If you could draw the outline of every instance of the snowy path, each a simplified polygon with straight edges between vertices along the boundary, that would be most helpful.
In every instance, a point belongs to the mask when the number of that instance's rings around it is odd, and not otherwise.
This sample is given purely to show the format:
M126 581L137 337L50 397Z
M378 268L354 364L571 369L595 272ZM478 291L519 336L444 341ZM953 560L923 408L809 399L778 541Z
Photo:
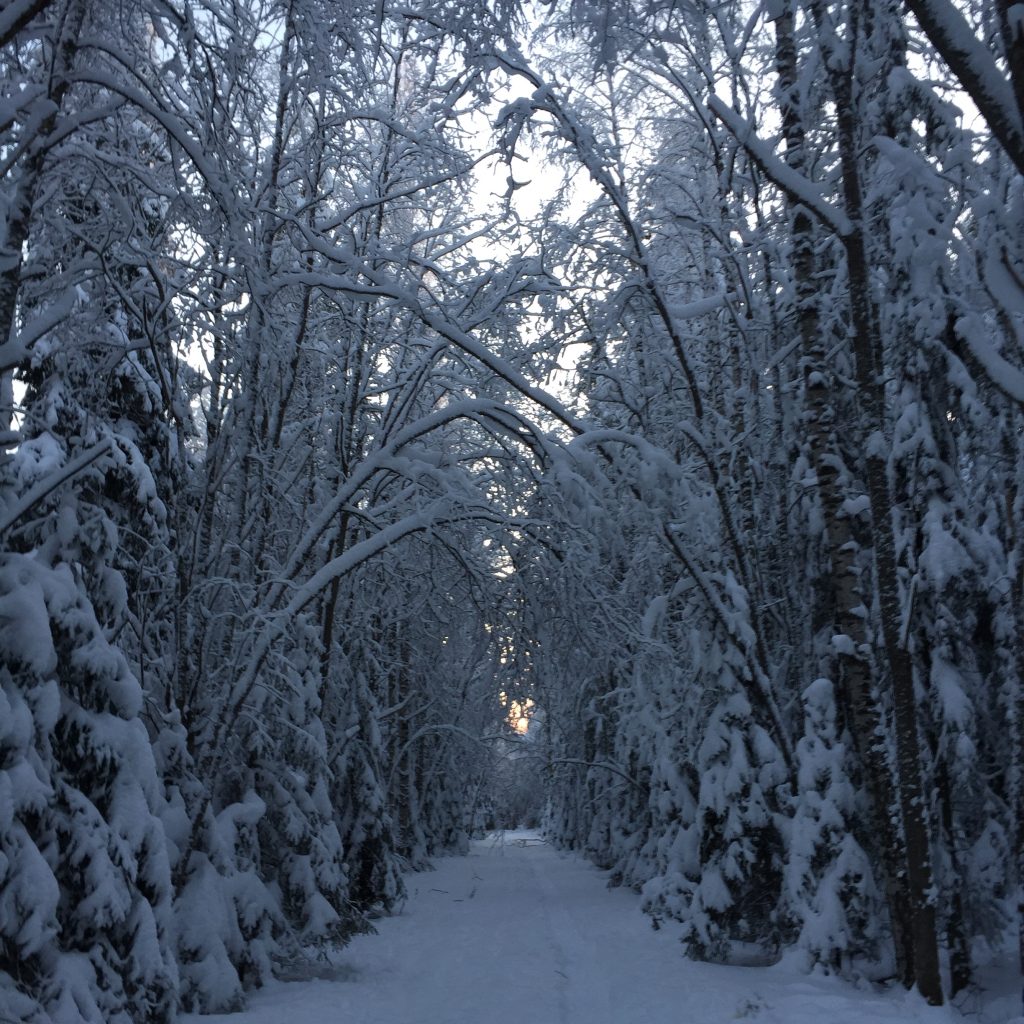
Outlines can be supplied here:
M440 859L436 871L409 876L409 899L401 915L379 922L379 935L359 938L338 955L335 979L280 983L253 995L249 1011L227 1017L187 1017L190 1024L584 1024L721 1024L742 1020L771 1024L855 1024L962 1019L947 1010L929 1010L913 996L860 992L832 979L805 976L787 967L733 969L685 961L671 927L655 932L630 891L606 890L604 874L578 858L557 853L531 833L519 832L475 843L469 857Z

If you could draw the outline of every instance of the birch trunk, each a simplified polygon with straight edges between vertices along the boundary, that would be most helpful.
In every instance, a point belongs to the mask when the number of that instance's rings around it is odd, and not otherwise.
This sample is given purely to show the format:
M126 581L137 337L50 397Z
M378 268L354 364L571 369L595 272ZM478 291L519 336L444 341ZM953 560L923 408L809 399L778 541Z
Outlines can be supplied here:
M865 474L871 511L877 597L880 613L884 655L894 709L897 787L904 834L906 883L914 979L923 996L931 1005L942 1005L943 994L937 942L931 840L921 768L922 759L911 657L901 641L902 609L899 595L892 518L893 503L888 478L884 440L885 406L880 328L871 297L857 141L858 137L851 75L844 72L832 73L836 104L843 200L851 228L843 239L846 256L855 369L861 407L871 431L866 438Z
M902 841L893 819L897 804L895 787L883 740L884 727L873 691L873 675L868 653L870 645L857 562L858 545L851 520L842 510L847 496L842 482L841 459L835 440L836 415L834 390L820 322L816 276L815 223L809 211L789 199L798 331L801 343L804 382L806 434L827 536L830 560L829 589L834 602L840 691L849 713L863 765L871 810L871 829L879 846L882 889L886 895L898 974L908 986L914 984L913 956L909 933L909 907L900 879L904 857ZM776 60L787 164L806 176L805 131L798 99L796 46L792 11L786 10L775 22Z

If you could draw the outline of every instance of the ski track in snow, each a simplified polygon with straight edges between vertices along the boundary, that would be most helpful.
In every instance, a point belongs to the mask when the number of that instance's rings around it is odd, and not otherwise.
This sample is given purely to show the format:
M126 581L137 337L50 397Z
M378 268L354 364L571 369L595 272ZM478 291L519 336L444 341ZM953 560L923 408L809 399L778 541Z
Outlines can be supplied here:
M802 973L785 963L769 968L726 967L686 961L671 924L655 932L632 891L606 888L606 875L576 856L551 849L535 832L516 831L473 843L469 856L438 859L435 870L408 876L409 899L398 915L378 922L379 935L359 937L334 957L323 978L276 983L252 995L249 1009L241 1014L183 1017L187 1024L520 1024L720 1024L739 1020L770 1024L849 1024L957 1021L967 1020L948 1008L930 1009L914 994L858 990L836 979Z

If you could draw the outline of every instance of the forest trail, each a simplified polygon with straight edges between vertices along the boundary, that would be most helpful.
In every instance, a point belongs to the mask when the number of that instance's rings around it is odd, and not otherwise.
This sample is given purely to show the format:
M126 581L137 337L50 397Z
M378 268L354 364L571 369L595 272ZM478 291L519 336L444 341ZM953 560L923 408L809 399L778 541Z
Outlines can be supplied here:
M229 1016L185 1017L187 1024L561 1024L724 1024L738 1020L770 1024L855 1024L963 1019L948 1009L929 1009L915 996L858 991L834 979L805 975L785 963L769 968L724 967L685 961L673 926L654 931L632 892L606 888L606 875L581 859L552 849L534 831L500 832L472 845L469 856L438 859L436 870L408 876L409 899L399 915L379 922L379 935L360 937L338 955L325 977L273 985L253 995L249 1011Z

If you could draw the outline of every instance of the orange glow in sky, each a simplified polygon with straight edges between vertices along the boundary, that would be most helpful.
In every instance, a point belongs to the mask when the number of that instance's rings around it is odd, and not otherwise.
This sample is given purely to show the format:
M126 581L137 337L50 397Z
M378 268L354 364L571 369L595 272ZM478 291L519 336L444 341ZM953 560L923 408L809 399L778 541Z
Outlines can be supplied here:
M501 696L502 703L508 708L506 719L515 731L521 735L525 735L529 728L530 717L534 704L533 699L527 698L523 701L510 700L503 692Z

